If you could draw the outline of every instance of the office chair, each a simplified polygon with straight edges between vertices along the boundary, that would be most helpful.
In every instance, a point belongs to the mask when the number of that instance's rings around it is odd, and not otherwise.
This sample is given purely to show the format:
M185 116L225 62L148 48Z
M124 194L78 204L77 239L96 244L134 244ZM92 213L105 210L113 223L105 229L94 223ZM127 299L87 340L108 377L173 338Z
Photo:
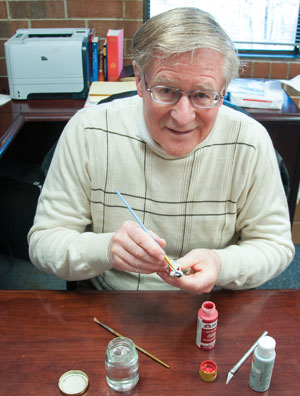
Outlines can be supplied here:
M289 174L282 157L281 156L278 151L274 148L281 176L281 178L285 192L287 199L289 198L290 190L290 179ZM230 101L226 100L224 100L223 104L228 107L232 108L245 114L252 118L252 117L246 110L241 107L231 103Z

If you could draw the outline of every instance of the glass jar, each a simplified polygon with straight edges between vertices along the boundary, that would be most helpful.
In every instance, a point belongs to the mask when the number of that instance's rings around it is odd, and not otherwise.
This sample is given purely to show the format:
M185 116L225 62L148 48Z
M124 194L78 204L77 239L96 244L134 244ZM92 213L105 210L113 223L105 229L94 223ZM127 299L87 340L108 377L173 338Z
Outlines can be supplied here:
M106 379L109 386L116 391L126 392L135 387L139 380L139 376L138 353L132 340L126 337L117 337L110 341L107 347L105 359Z

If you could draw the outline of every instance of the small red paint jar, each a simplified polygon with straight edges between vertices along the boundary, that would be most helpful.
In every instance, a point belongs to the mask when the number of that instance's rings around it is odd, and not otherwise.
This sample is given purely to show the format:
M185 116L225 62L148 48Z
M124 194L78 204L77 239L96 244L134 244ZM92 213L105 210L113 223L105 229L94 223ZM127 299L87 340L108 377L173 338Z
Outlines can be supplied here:
M214 303L210 301L205 301L202 305L198 312L196 344L201 350L210 350L214 348L216 340L216 336L218 317L218 312Z

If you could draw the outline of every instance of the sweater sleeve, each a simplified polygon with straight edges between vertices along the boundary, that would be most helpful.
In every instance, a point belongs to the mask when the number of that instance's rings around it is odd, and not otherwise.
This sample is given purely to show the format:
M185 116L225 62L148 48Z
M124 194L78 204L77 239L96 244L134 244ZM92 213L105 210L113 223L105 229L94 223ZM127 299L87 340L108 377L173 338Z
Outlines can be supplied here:
M40 196L33 226L28 234L29 252L32 263L42 271L53 274L66 280L74 280L89 279L98 275L110 267L107 257L107 249L112 233L106 233L100 234L89 231L91 223L90 202L90 180L89 149L81 119L77 114L69 122L62 133L52 160L47 177Z
M293 258L295 252L291 237L291 227L286 196L284 190L274 149L269 135L266 133L259 143L255 151L250 168L248 172L244 190L239 200L236 229L240 236L238 242L225 248L216 250L222 259L222 267L216 285L230 289L243 289L256 287L277 276L289 265Z

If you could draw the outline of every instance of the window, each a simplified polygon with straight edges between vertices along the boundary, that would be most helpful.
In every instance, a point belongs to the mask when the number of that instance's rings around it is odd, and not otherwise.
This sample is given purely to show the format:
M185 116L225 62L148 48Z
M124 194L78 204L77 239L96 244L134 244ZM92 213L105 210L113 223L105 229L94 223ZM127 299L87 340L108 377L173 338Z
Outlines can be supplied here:
M228 34L234 42L237 49L240 54L244 53L294 55L299 55L300 37L300 27L299 0L209 0L144 0L144 20L159 13L175 7L191 6L200 8L212 14Z

